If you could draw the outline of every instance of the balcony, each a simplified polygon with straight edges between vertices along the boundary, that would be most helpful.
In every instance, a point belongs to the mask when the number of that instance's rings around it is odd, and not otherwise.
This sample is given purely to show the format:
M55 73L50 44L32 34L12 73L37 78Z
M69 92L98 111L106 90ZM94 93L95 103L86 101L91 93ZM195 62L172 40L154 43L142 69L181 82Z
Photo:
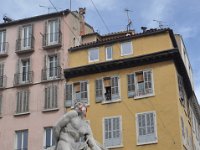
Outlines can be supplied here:
M32 84L33 82L33 71L28 71L30 72L18 73L14 74L14 86L19 86L23 85Z
M54 48L61 47L62 37L62 33L60 32L56 32L54 33L48 33L43 35L43 48L45 49L49 49Z
M61 79L62 75L61 77L62 73L62 68L60 66L56 66L58 67L46 68L42 69L42 81L56 80Z
M7 77L4 75L2 76L0 76L0 89L4 89L6 86Z
M33 52L34 50L34 37L32 36L33 37L22 39L17 39L16 42L16 52L17 54L26 53Z
M4 57L8 56L8 46L9 46L8 42L4 42L0 43L0 57Z

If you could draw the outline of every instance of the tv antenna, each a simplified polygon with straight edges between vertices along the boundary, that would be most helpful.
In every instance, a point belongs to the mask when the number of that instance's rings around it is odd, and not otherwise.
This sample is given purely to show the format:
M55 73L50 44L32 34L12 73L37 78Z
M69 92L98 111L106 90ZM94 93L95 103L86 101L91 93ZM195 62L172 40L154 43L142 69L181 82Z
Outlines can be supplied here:
M38 6L44 8L48 9L48 13L49 13L51 9L56 9L53 7L41 5Z
M163 25L164 22L160 20L152 20L158 23L160 29L164 28L164 23Z
M131 27L132 23L132 20L130 19L129 12L134 12L128 9L126 7L124 11L127 13L128 24L127 25L127 31L129 31Z

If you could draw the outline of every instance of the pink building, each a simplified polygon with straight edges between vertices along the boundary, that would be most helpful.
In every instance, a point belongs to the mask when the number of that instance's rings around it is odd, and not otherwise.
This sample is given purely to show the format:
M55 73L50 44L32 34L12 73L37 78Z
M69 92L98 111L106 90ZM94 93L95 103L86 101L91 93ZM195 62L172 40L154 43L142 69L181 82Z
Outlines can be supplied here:
M17 20L9 20L8 18L4 18L4 23L0 23L0 150L41 150L53 145L52 132L52 127L57 119L65 113L65 82L63 74L63 68L67 68L68 62L67 56L68 48L80 44L81 40L80 35L91 33L93 32L93 28L84 22L83 9L78 12L70 12L69 10L48 14Z

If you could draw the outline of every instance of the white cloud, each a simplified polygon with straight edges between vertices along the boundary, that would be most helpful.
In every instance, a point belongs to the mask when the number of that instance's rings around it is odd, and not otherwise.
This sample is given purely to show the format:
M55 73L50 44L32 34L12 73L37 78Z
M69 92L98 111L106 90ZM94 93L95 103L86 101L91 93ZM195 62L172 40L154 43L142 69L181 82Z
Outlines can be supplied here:
M183 36L185 38L183 39L191 38L195 37L197 34L198 29L195 28L197 27L192 26L194 27L188 26L180 26L177 28L177 32Z

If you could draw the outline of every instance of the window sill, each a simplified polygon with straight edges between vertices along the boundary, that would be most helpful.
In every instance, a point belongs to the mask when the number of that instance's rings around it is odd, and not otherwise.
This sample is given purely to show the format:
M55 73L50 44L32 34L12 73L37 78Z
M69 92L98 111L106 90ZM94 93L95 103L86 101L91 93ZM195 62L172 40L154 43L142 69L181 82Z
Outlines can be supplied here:
M58 108L53 108L49 109L45 109L41 111L43 112L46 113L44 112L49 112L58 111L60 109Z
M43 83L55 81L62 80L61 76L60 78L55 78L57 77L53 78L49 78L45 80L40 81Z
M103 101L102 104L106 104L113 103L121 102L121 99L117 99L117 100Z
M137 146L147 145L152 144L157 144L158 143L157 139L156 141L154 141L143 143L137 143Z
M115 146L111 146L105 147L109 149L116 148L121 148L125 146L121 145L117 145Z
M146 95L138 96L133 97L135 100L145 98L152 97L156 95L154 94L150 94ZM129 98L130 98L130 97L129 96Z
M31 113L29 112L21 112L23 113L18 113L14 114L14 116L18 116L29 115Z

